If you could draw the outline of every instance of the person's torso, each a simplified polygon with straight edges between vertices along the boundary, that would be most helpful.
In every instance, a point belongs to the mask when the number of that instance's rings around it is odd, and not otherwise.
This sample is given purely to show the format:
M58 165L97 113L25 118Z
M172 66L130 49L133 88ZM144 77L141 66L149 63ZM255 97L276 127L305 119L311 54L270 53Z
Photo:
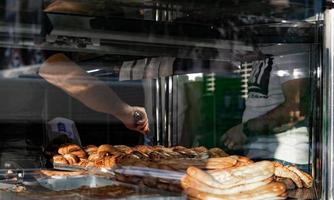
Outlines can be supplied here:
M243 117L243 122L248 121L248 120L265 114L274 109L285 101L284 93L282 89L282 83L294 79L307 77L309 69L308 62L303 59L309 59L304 52L303 54L288 55L282 56L268 56L263 60L253 62L252 69L248 84L248 97L246 101L246 108ZM307 164L309 160L309 138L307 124L304 120L291 129L278 134L272 135L249 137L247 144L243 148L248 157L256 159L256 158L267 159L277 159L300 164Z
M279 78L275 75L278 70L275 64L275 58L271 57L268 57L263 60L259 61L254 61L252 67L253 67L252 72L249 79L248 86L248 97L246 101L246 106L243 117L243 122L248 120L259 116L273 109L283 102L285 101L284 96L281 87Z

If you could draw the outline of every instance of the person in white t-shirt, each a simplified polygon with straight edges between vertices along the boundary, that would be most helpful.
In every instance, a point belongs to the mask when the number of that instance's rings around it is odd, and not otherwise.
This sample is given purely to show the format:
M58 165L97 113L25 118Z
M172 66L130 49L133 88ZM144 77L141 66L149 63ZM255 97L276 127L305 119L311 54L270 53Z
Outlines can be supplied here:
M309 135L307 121L307 116L308 100L309 96L308 92L310 60L309 51L299 53L277 56L264 55L261 60L253 62L251 75L248 81L248 97L246 101L246 107L243 116L242 123L235 126L228 130L221 138L221 142L228 148L234 150L243 150L246 155L253 159L271 159L284 161L290 163L307 166L309 163Z

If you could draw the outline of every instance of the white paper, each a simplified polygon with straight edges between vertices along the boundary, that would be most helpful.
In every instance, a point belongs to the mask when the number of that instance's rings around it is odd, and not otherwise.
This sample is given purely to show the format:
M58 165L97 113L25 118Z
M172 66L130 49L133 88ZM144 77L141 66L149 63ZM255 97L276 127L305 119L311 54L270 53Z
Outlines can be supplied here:
M149 79L155 79L159 77L159 69L161 61L161 57L157 57L159 58L152 58L149 63L145 71L145 74L144 78Z
M134 61L126 61L125 63L124 61L121 67L119 75L119 79L120 81L129 80L131 79L131 73L132 67L134 63Z
M159 71L159 77L164 77L169 76L173 74L173 66L175 59L174 57L162 57L160 66Z
M132 80L142 80L144 77L145 70L147 63L147 59L140 59L142 60L137 60L137 61L135 65L132 69Z

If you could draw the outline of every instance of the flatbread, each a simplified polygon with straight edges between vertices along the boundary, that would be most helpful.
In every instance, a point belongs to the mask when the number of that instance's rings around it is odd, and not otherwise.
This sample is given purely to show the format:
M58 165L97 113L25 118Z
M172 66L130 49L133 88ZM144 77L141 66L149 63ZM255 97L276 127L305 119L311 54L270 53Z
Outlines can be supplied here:
M226 189L221 189L213 187L201 182L201 181L189 176L184 176L181 180L181 184L184 189L189 188L195 188L200 191L210 193L212 194L225 195L237 194L238 193L256 189L256 188L269 184L274 179L271 177L262 181L257 182L244 185L241 185Z
M215 180L223 185L227 185L224 189L235 186L257 182L264 180L273 176L274 174L275 169L273 163L269 161L262 161L239 167L231 169L223 170L217 170L210 172L210 174Z
M257 200L278 199L285 198L287 198L283 196L279 196L284 194L286 190L285 185L282 183L276 182L272 182L272 183L265 185L249 191L231 195L220 195L212 194L205 192L203 192L193 188L188 188L185 190L187 194L188 195L192 198L200 199L205 200Z

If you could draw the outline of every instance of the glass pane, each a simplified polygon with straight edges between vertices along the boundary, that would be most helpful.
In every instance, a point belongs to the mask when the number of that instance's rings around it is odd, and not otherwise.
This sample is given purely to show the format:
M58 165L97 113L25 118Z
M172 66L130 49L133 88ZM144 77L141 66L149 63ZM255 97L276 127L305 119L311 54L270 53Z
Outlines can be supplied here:
M301 0L264 1L178 0L133 0L129 1L111 0L9 0L0 2L0 88L2 92L0 112L0 168L22 168L53 167L53 156L60 156L63 162L72 165L58 151L65 143L78 144L82 150L89 145L99 146L104 144L129 146L131 151L128 160L134 159L146 167L157 161L179 163L167 169L184 173L188 163L197 159L201 161L217 156L213 152L219 148L220 156L228 154L244 156L255 161L264 160L275 160L287 165L296 165L301 169L310 173L317 155L314 145L321 137L315 134L322 122L317 117L319 96L317 86L321 44L322 10L321 1ZM84 151L83 162L100 168L102 163L89 160L88 153ZM100 155L103 159L114 154L105 152ZM117 146L124 151L129 147ZM75 154L77 166L80 159Z

